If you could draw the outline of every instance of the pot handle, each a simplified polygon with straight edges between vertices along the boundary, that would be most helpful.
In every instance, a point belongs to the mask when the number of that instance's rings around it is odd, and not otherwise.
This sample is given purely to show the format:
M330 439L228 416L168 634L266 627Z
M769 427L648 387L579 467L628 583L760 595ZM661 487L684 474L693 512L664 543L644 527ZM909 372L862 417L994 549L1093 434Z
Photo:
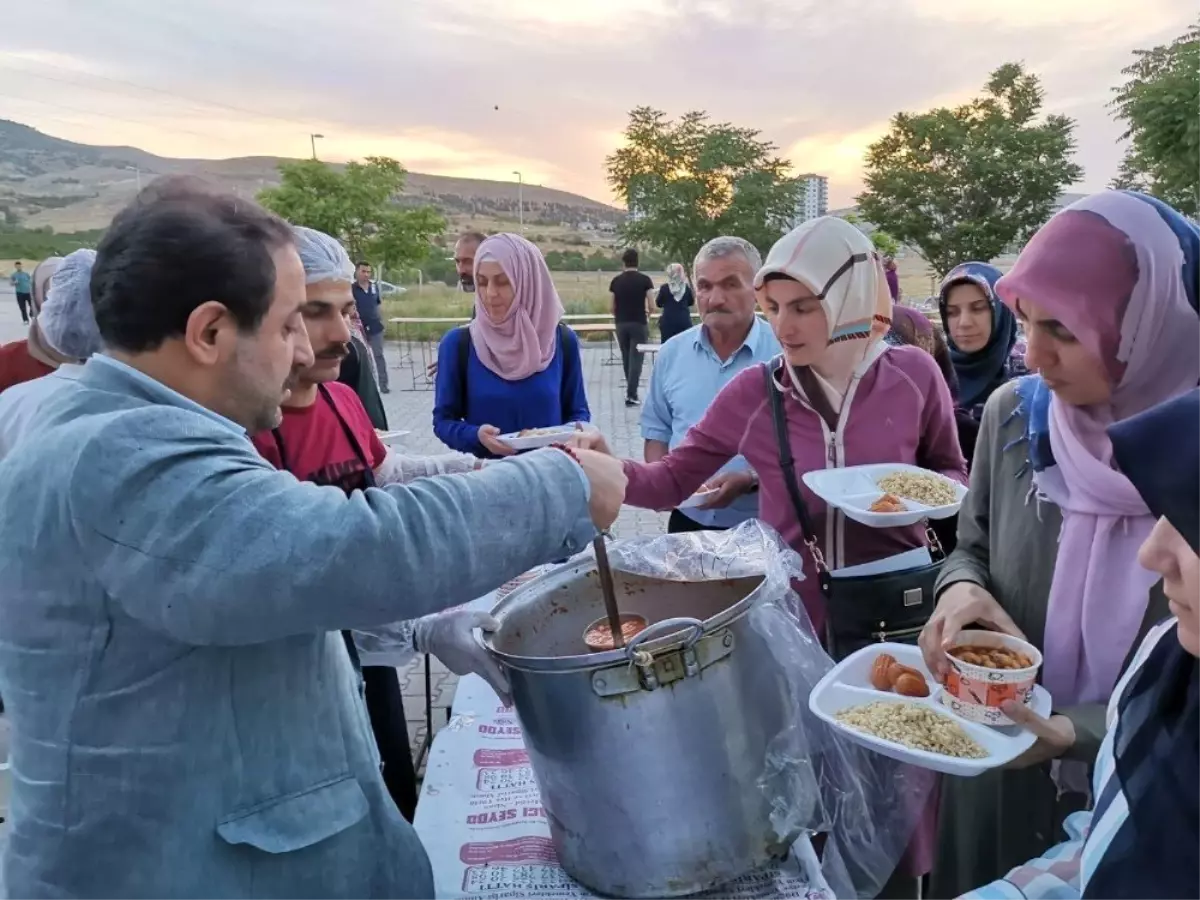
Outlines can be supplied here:
M632 638L626 643L625 652L632 659L633 654L641 644L684 629L692 629L690 633L684 642L684 648L689 649L703 637L704 624L700 621L689 617L678 617L664 620L650 625Z

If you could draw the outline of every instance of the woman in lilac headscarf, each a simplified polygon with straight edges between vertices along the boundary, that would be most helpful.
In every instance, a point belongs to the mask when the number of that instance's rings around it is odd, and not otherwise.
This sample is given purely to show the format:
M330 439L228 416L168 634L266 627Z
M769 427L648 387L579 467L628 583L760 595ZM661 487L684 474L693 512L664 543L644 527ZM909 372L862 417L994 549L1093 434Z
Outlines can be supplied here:
M1055 714L1039 728L1039 742L1010 769L943 783L938 854L931 895L956 896L1045 851L1067 815L1089 804L1087 775L1106 730L1104 708L1133 648L1168 608L1156 576L1139 566L1136 552L1155 522L1144 501L1115 464L1107 427L1195 387L1200 380L1200 317L1197 313L1197 273L1200 262L1200 231L1164 204L1139 194L1109 191L1085 198L1057 214L1030 240L1013 269L996 284L999 297L1023 321L1028 337L1027 363L1037 373L1001 386L987 401L980 426L970 490L959 516L958 545L945 564L937 585L938 607L919 640L927 662L938 675L946 670L945 646L962 629L977 624L1026 637L1044 652L1043 683L1052 696Z
M470 324L446 334L439 347L434 413L434 433L449 447L484 458L512 455L514 451L499 435L591 420L584 388L579 343L575 334L562 321L563 307L542 254L532 243L515 234L498 234L483 241L475 255L475 316Z

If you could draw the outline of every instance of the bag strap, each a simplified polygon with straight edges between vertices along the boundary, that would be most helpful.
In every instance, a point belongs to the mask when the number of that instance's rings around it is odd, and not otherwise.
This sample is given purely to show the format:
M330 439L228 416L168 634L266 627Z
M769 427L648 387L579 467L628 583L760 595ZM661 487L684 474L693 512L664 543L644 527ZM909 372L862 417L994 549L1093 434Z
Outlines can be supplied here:
M465 420L468 407L468 395L467 382L471 341L469 326L458 326L462 333L457 348L457 366L459 377L459 418Z
M568 371L567 362L567 347L572 333L566 323L560 320L557 329L557 342L559 350L563 355L561 361L560 373L561 371L560 384L561 388L566 388ZM560 390L560 394L565 395L565 390Z
M467 418L467 371L471 366L471 325L458 325L463 331L463 337L458 343L458 403L459 417L463 419ZM558 332L557 339L559 348L565 348L569 339L568 335L572 333L566 322L559 321L558 326ZM567 360L564 354L562 369L562 385L566 388L567 380Z
M777 389L773 381L772 362L764 366L765 385L770 403L781 469L786 487L801 528L802 538L813 560L822 589L826 589L830 579L828 568L822 553L816 542L814 526L795 474L795 461L792 453L784 405L783 392Z
M766 385L775 429L780 463L787 490L801 527L802 537L814 560L822 587L830 581L827 564L815 539L816 532L797 480L795 472L795 462L792 454L782 391L777 390L773 381L772 364L768 363L764 368ZM946 554L929 521L925 519L923 523L927 542L934 562L945 560Z
M568 394L569 375L578 354L569 352L570 342L574 334L566 323L560 319L557 329L556 336L558 352L560 356L560 391L559 396L560 416L565 420L569 411L570 401Z

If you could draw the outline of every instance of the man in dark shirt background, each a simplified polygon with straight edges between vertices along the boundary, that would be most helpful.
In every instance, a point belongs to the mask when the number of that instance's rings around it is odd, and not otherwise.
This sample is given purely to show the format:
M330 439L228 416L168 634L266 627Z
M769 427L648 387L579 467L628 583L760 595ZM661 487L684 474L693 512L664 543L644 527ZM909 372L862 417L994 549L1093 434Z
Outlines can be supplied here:
M610 287L617 342L619 346L627 384L625 406L630 407L639 406L638 392L644 355L637 350L637 345L649 341L649 317L653 302L654 285L650 278L638 270L639 256L635 249L627 249L622 257L624 271L612 280Z
M377 288L372 282L372 267L363 261L356 264L355 282L352 287L355 303L375 361L380 391L385 394L389 392L389 381L387 364L384 352L384 325L381 313L381 299Z

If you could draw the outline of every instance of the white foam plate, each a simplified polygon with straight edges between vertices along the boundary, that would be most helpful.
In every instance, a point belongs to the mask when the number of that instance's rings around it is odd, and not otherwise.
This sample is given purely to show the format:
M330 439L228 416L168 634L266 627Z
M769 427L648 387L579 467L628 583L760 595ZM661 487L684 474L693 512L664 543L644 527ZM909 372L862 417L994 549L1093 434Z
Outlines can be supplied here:
M849 740L881 755L926 769L964 777L972 777L1006 764L1030 748L1036 741L1035 734L1018 726L994 727L970 722L954 714L938 700L941 688L925 666L919 649L912 645L893 643L878 643L854 653L841 662L820 681L810 694L809 705L811 711ZM988 753L987 757L975 759L953 757L908 747L852 728L836 720L835 715L843 709L877 702L924 704L935 713L949 718ZM927 698L913 698L876 690L871 686L869 674L876 657L884 652L890 654L900 663L922 672L932 691ZM1047 718L1052 711L1051 696L1039 685L1035 687L1031 705L1035 712Z
M815 493L830 505L839 509L852 520L871 527L883 528L913 525L927 518L936 519L948 518L958 513L968 488L938 473L912 465L897 463L884 463L841 468L808 471L802 475L803 482ZM869 507L887 492L878 487L878 479L897 472L910 472L931 475L942 479L954 487L957 499L954 503L936 507L929 507L910 499L901 497L907 508L906 512L892 513L870 512Z
M568 423L554 428L535 429L536 433L523 435L518 432L499 435L499 439L518 451L535 449L545 447L557 443L563 443L580 429L576 428L576 423ZM592 426L587 423L583 423L583 431L592 430Z
M698 507L718 491L716 489L702 489L692 495L678 506L679 509L696 508Z
M403 438L409 435L412 432L405 430L397 430L385 431L376 429L376 433L381 442L386 445L390 445L398 442Z

